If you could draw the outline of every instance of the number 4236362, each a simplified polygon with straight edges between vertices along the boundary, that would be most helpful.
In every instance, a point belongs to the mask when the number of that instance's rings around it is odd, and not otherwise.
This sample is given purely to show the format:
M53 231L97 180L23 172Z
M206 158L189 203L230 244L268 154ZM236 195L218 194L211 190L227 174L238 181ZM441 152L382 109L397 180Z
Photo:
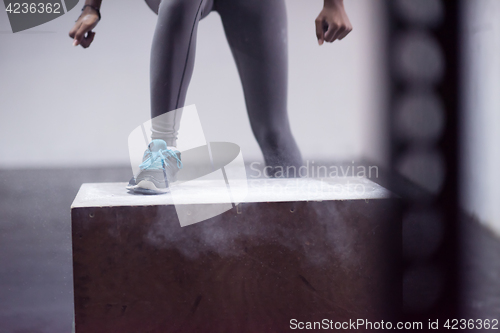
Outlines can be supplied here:
M6 8L6 12L10 14L61 14L61 3L9 3Z

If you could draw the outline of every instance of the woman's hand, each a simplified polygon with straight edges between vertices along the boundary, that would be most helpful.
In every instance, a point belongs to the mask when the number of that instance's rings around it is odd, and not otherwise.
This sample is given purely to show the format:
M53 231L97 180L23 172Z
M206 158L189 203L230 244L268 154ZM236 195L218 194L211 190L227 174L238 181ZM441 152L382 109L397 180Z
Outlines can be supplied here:
M342 39L352 31L352 26L343 5L343 0L324 0L324 8L320 13L316 20L316 32L319 45L323 45L324 41L331 42Z
M80 45L85 48L89 47L93 40L96 32L92 32L99 20L99 16L95 9L90 6L85 7L80 16L76 22L73 28L70 30L69 35L74 40L73 45L75 46Z

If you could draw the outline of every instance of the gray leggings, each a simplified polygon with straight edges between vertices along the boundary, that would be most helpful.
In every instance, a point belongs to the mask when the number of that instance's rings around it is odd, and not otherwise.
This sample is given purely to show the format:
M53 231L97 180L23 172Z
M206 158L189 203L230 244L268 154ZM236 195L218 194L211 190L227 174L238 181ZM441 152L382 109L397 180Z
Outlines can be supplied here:
M212 11L217 11L220 15L226 36L238 69L244 91L247 110L252 130L261 148L267 165L272 167L279 166L294 166L298 168L302 163L301 154L291 133L287 111L288 56L287 49L287 20L284 0L162 0L158 10L158 20L154 36L151 54L151 114L152 118L184 106L187 91L194 66L198 22Z

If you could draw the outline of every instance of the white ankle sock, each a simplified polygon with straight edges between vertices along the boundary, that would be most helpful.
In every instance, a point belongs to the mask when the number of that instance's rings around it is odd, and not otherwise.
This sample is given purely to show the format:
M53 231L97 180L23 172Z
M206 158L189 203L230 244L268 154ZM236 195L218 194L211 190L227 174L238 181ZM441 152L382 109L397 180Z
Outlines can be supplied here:
M152 127L151 129L152 133L151 137L154 141L154 139L161 139L165 141L168 147L174 147L178 144L176 144L179 127L182 114L182 108L176 110L170 111L163 114L152 119Z

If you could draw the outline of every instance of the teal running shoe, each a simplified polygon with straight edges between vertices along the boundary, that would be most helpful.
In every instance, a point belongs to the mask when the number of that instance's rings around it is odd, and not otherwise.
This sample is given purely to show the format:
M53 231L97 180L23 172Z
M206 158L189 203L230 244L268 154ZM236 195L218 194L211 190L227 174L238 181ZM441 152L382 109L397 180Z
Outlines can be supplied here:
M179 151L175 149L168 149L164 140L154 139L148 146L144 154L139 174L131 179L127 187L129 191L142 194L162 194L170 192L170 183L177 181L176 174L183 166L181 160L181 155Z

